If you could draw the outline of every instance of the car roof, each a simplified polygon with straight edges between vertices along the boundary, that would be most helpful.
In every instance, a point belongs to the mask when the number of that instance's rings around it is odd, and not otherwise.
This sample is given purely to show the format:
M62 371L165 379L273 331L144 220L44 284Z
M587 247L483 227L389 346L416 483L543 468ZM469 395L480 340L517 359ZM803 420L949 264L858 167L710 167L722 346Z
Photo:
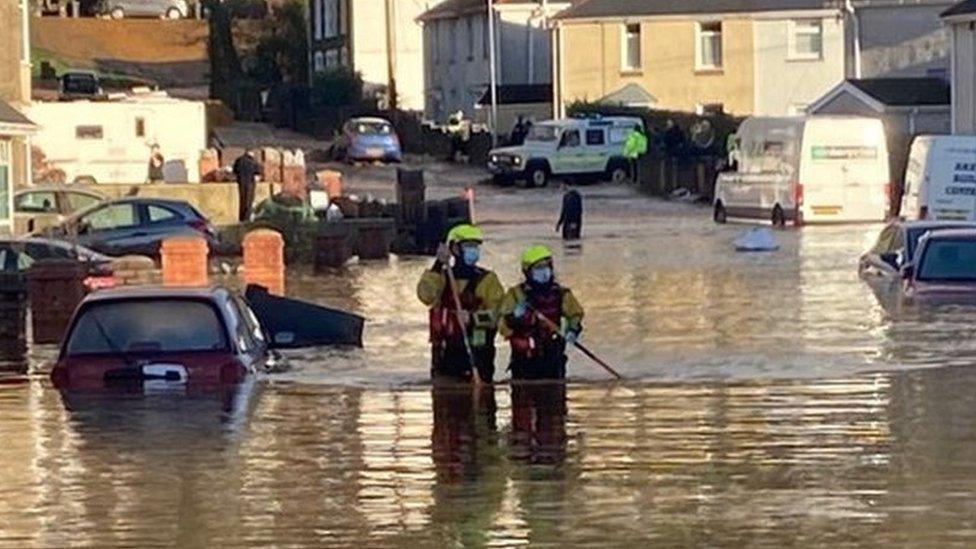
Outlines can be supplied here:
M62 192L88 194L89 195L105 198L105 196L97 191L87 188L81 188L69 185L59 185L54 184L50 185L40 185L19 189L13 194L18 195L33 192Z
M959 239L959 238L976 240L976 229L944 229L942 230L936 230L928 232L925 237L926 240Z
M230 295L230 290L222 286L183 287L148 286L135 286L131 287L121 287L96 291L85 297L82 303L95 303L141 299L166 299L164 298L217 301L222 301Z
M378 123L391 124L388 120L382 118L376 117L356 117L349 120L352 122Z
M968 221L927 220L917 220L905 221L904 220L896 223L906 229L914 229L937 230L941 227L955 228L962 226L971 226L976 229L976 222Z

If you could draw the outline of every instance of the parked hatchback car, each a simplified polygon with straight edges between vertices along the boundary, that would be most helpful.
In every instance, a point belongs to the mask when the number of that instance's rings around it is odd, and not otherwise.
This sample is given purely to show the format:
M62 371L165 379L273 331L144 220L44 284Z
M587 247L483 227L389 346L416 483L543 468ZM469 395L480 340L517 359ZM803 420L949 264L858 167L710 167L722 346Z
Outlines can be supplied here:
M0 237L0 272L24 272L39 260L56 259L80 260L85 266L87 271L85 286L91 290L115 286L115 280L110 257L66 241L34 237Z
M913 260L902 269L905 296L911 300L928 304L953 303L976 304L976 229L953 229L929 232L919 240L917 252Z
M63 390L101 389L116 386L140 385L147 389L206 389L239 383L259 369L267 367L275 358L255 315L240 296L223 287L189 288L130 287L90 293L78 307L69 326L51 375L56 386Z
M169 238L180 236L196 236L205 238L212 251L217 243L217 234L210 222L188 202L151 198L123 198L105 202L75 214L57 226L44 232L51 237L75 241L83 246L110 256L134 254L158 257L162 242Z
M333 157L338 160L343 159L352 161L373 160L392 162L400 162L403 158L399 139L392 124L388 121L381 118L364 117L350 119L343 127L342 132L332 147Z
M190 13L188 5L185 0L102 0L99 5L99 13L115 19L121 19L125 17L164 17L168 19L177 19L186 18Z
M71 214L93 206L105 200L104 196L94 191L66 186L39 186L17 191L14 195L14 216L15 234L26 234L35 232L60 223Z
M874 245L861 256L859 263L859 275L866 280L892 281L896 280L902 267L911 261L916 251L919 240L929 231L953 229L976 229L976 222L926 221L915 221L895 220L884 227Z

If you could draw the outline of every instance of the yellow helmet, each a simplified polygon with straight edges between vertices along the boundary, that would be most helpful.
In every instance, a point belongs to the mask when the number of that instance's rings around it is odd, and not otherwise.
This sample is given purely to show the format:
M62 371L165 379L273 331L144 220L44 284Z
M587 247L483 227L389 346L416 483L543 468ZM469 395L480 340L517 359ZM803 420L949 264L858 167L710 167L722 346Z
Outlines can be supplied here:
M461 224L452 228L447 235L447 240L449 244L464 242L469 241L474 241L479 243L483 242L483 233L481 229L476 226L469 224Z
M521 262L523 270L527 270L535 264L543 260L547 259L551 260L553 256L551 251L547 246L537 244L528 247L523 252L521 258Z

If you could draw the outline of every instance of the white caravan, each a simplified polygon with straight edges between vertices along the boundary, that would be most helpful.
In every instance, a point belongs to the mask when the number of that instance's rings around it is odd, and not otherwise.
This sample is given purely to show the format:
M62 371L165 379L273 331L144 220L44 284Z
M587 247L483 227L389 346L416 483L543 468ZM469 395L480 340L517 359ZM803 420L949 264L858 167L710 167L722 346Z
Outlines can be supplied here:
M905 175L905 187L900 214L911 221L924 219L954 221L976 221L976 135L929 135L917 137L913 142Z
M105 101L36 102L27 107L25 114L39 126L38 131L32 138L32 145L44 155L48 169L64 170L66 182L103 183L142 183L147 181L151 147L157 144L164 159L163 174L167 182L199 182L199 161L201 151L207 147L205 103L171 98L160 92L146 92Z
M742 218L769 221L777 227L791 221L796 225L812 223L883 221L888 216L890 187L887 145L882 121L871 118L830 116L776 117L752 117L745 120L736 132L738 170L720 174L716 184L714 204L714 220L723 224L727 218Z

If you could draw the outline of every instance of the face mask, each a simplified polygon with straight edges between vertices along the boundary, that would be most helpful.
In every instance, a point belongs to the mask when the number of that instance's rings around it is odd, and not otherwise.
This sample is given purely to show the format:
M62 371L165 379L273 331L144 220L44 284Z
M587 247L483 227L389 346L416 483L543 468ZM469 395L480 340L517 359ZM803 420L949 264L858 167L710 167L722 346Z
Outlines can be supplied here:
M465 265L469 266L473 266L477 263L480 258L480 250L476 247L463 247L462 250L462 260Z
M531 277L534 282L538 284L545 284L549 283L552 279L552 269L549 267L538 267L531 270Z

